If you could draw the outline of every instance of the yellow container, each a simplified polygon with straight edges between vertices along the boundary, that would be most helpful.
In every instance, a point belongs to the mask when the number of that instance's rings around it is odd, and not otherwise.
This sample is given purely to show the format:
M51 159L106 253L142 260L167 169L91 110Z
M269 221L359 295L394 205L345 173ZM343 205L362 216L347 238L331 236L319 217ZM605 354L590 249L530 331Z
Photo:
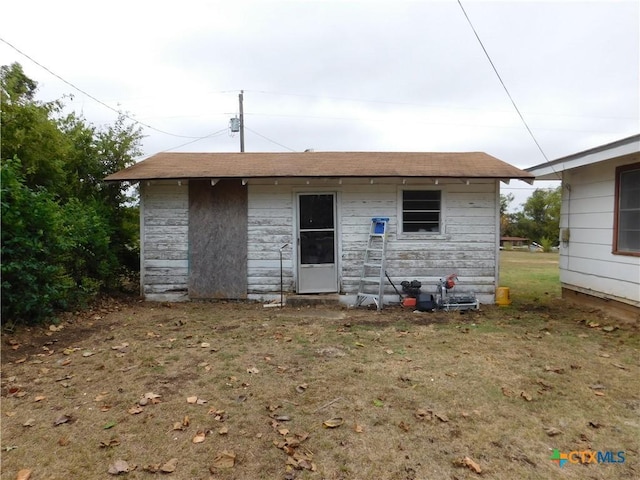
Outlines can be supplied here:
M509 287L498 287L496 291L496 303L500 306L507 306L511 304L510 293Z

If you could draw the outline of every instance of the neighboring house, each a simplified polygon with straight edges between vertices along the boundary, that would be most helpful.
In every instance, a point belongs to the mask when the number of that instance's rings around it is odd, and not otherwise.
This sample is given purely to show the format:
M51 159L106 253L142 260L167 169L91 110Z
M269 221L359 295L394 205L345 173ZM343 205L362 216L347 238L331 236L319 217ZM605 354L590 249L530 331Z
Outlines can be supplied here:
M355 301L372 217L389 217L386 271L394 281L420 279L424 291L434 292L438 279L454 272L459 275L458 290L475 293L482 303L494 303L498 278L500 182L518 179L532 182L534 176L484 153L446 153L307 152L301 153L161 153L107 177L107 181L140 182L141 289L145 299L164 301L218 298L268 300L279 298L282 277L286 294L340 293L343 303Z
M610 309L636 320L640 319L640 134L628 138L568 156L527 169L536 176L536 180L562 180L562 200L560 226L560 275L563 297L584 302L591 301L596 305Z
M524 237L504 236L500 238L500 247L503 249L524 249L529 250L529 239Z

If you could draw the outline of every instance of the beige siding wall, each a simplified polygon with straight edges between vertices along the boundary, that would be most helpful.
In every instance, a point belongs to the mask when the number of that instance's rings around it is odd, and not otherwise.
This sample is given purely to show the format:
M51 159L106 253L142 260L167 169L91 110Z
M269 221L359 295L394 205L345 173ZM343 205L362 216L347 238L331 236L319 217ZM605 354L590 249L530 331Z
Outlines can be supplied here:
M615 189L615 168L620 165L637 162L640 158L637 154L634 158L619 159L578 168L564 172L562 209L560 227L570 231L569 243L560 243L560 280L564 287L591 294L621 301L640 307L640 258L636 257L612 254Z
M145 299L153 301L178 301L187 299L188 273L188 184L183 181L180 186L177 181L154 181L140 185L141 194L141 288Z

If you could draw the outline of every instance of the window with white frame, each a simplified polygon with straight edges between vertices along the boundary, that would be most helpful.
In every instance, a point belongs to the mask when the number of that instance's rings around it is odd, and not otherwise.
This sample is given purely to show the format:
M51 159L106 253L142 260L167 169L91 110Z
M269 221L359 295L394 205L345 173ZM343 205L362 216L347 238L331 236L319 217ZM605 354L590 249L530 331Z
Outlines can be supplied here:
M628 165L616 168L616 189L614 227L613 252L617 254L623 254L640 256L640 163Z
M441 190L411 190L407 189L402 191L402 233L440 233L441 229L441 215L442 211L441 194Z

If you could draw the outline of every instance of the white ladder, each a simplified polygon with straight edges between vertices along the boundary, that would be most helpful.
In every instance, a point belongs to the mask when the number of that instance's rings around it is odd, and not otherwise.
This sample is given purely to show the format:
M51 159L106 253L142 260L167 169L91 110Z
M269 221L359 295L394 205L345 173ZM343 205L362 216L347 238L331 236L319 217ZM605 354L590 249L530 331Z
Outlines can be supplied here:
M388 218L372 218L367 246L365 252L362 273L360 279L358 292L355 304L356 307L361 305L368 299L373 300L378 310L382 310L385 282L385 271Z

